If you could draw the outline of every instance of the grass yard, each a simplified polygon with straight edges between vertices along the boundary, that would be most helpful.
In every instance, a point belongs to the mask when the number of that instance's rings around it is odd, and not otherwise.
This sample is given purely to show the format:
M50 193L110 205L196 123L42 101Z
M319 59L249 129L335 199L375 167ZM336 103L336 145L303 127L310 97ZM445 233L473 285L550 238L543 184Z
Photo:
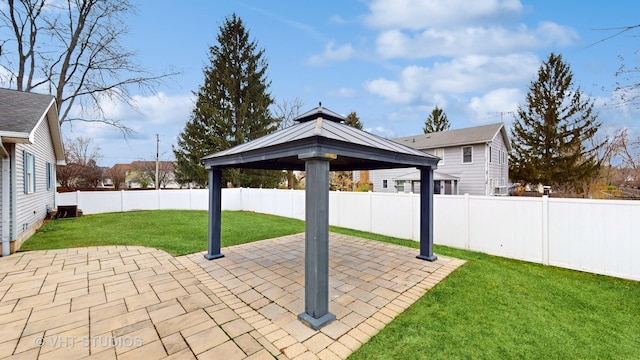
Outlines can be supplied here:
M42 228L22 245L21 250L36 250L108 245L140 245L161 249L175 256L179 256L207 250L208 232L208 217L206 211L161 210L163 211L140 211L87 215L74 219L61 219L47 222ZM304 222L297 220L270 215L245 212L231 212L223 211L222 216L222 225L221 235L222 247L297 233L304 232Z
M449 276L353 354L349 359L450 359L454 358L617 359L640 359L640 283L502 258L444 247L436 246L435 253L467 260L466 264ZM189 211L153 211L92 215L76 219L50 222L24 244L22 249L36 250L77 246L117 245L142 245L159 248L176 255L206 250L207 212ZM304 222L269 215L241 212L222 212L222 241L225 246L304 231ZM332 231L374 240L392 243L417 249L419 243L352 230L332 227Z

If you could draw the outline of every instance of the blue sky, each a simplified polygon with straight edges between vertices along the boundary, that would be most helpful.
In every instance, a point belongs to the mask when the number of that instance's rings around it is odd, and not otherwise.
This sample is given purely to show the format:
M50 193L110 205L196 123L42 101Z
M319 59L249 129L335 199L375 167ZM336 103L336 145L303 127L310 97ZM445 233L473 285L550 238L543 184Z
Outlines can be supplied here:
M103 158L100 163L105 166L137 160L152 160L155 155L155 133L160 135L160 159L173 159L171 146L189 118L193 103L193 94L203 82L203 68L208 62L208 48L215 43L219 28L230 14L235 13L243 20L252 37L265 52L269 65L267 74L275 102L299 100L304 104L302 112L317 106L319 101L327 108L345 115L355 110L367 131L389 138L419 134L427 116L436 105L444 109L454 129L503 121L510 127L517 104L523 104L530 83L536 79L539 66L551 52L560 53L574 72L574 84L595 100L603 128L635 127L636 109L618 105L612 90L620 79L614 76L623 55L628 66L636 66L638 57L632 53L640 47L637 36L624 35L599 43L594 43L613 34L613 30L599 30L638 24L639 3L622 1L435 0L285 1L200 1L138 0L138 14L129 19L129 36L122 45L137 52L139 63L152 71L177 70L182 72L157 88L157 93L135 95L137 112L122 104L109 104L109 113L138 132L126 142L116 130L96 125L63 125L64 136L88 135L101 147Z

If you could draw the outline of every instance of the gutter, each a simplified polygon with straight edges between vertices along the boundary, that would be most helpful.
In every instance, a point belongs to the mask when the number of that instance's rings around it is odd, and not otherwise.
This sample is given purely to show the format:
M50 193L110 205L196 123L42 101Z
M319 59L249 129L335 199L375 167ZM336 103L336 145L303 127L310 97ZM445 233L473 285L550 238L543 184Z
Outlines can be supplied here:
M1 226L0 230L1 234L1 249L3 257L10 255L10 211L11 207L10 200L10 183L11 179L10 172L10 155L2 142L2 137L0 137L0 155L2 158L2 173L1 177L2 181L1 192Z

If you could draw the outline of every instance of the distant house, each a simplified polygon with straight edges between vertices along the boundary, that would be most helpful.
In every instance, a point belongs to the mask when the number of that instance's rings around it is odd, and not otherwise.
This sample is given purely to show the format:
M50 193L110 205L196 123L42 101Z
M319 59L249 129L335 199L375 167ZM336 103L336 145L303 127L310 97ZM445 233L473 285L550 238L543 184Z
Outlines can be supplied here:
M2 256L9 255L11 249L18 249L22 242L32 234L43 222L49 212L55 208L56 176L56 165L65 165L64 150L55 100L53 96L18 91L0 88L0 156L2 160L0 181L1 185L0 208L2 223L0 229L2 241Z
M154 188L155 186L153 179L155 177L156 161L135 161L129 164L116 164L110 169L106 171L106 177L104 180L104 187L114 187L118 183L117 188L129 188L133 189L140 188ZM158 169L159 187L163 189L168 188L180 188L179 184L175 181L174 162L170 161L158 161Z
M412 136L394 139L397 142L435 155L441 158L437 168L434 172L434 193L439 194L508 195L508 154L511 150L511 146L504 123L493 124ZM403 169L375 170L369 171L369 180L373 185L373 191L380 192L420 192L419 173L415 168ZM354 172L354 181L359 181L359 172Z

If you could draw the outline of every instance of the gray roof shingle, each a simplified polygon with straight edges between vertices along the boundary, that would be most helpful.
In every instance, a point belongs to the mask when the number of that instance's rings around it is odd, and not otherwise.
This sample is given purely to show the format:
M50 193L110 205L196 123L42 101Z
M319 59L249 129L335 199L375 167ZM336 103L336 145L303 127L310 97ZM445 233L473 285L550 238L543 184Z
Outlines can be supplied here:
M0 88L0 131L16 133L29 134L46 113L54 98L53 96L19 91Z
M503 123L495 123L486 125L446 131L411 136L394 139L396 142L421 150L452 146L456 146L472 144L485 143L492 141L499 131L506 137L506 131ZM507 142L507 146L510 150L510 144L505 137L505 142Z

